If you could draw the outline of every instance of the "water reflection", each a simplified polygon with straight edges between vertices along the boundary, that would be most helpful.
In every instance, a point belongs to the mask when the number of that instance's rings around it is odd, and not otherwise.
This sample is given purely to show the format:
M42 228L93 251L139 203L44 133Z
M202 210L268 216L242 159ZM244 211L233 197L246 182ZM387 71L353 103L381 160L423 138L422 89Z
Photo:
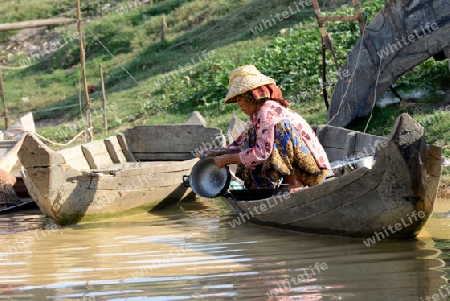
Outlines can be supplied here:
M303 234L247 224L233 229L228 223L235 217L221 201L203 199L197 202L184 204L178 208L97 223L86 224L51 230L52 222L39 214L2 216L0 223L0 300L223 300L420 300L437 293L447 282L444 277L447 270L446 263L450 256L448 234L449 216L444 212L430 220L429 236L413 241L381 241L367 248L361 240ZM42 234L30 244L20 244L26 237L36 237L36 232ZM17 252L8 252L7 246L22 246Z

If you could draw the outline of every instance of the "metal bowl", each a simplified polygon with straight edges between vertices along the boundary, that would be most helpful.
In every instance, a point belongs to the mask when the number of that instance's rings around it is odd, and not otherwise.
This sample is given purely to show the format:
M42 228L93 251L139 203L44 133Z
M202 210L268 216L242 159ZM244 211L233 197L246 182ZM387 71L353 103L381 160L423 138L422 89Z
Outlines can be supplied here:
M213 157L205 157L207 158L200 159L193 167L189 176L189 184L193 191L198 195L202 197L212 198L222 194L228 189L231 177L231 175L228 166L222 168L218 168L214 161Z

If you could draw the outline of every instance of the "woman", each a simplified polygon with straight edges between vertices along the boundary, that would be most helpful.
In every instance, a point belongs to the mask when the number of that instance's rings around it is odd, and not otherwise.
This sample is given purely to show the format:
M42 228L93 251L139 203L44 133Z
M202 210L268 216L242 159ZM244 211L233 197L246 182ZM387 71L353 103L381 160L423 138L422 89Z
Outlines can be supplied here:
M230 164L238 164L237 176L244 180L246 189L276 188L281 183L288 184L290 189L313 186L319 184L324 180L327 170L331 168L325 152L312 129L302 117L288 108L290 103L283 99L281 90L277 87L274 80L260 73L254 65L246 65L237 68L230 72L229 79L229 90L224 103L236 103L249 118L246 128L236 140L225 148L217 151L207 151L206 156L214 156L215 163L220 168Z

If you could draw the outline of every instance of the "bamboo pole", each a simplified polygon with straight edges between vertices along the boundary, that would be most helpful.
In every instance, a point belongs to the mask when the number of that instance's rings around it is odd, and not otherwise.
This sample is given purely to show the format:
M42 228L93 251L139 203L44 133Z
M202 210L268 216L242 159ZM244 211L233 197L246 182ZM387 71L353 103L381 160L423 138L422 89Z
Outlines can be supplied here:
M81 18L81 7L80 0L77 0L77 26L79 34L80 54L80 61L82 72L82 78L84 89L84 93L86 106L86 110L87 126L86 130L89 136L89 141L93 141L92 123L91 118L90 98L89 96L86 78L85 65L84 39L83 36Z
M8 111L5 97L4 88L3 75L2 70L2 66L0 66L0 85L1 95L3 103L3 111L5 123L5 129L9 128L8 127L8 119L7 114L8 116Z
M102 93L102 98L103 116L103 125L106 131L107 134L108 130L107 120L106 109L106 96L104 80L103 73L102 65L101 63L99 64L100 72L101 85Z
M37 20L32 20L12 23L8 23L0 24L0 31L6 31L22 29L29 28L34 28L47 26L60 25L71 23L75 22L76 20L70 18L66 18L60 17L62 18L56 18Z

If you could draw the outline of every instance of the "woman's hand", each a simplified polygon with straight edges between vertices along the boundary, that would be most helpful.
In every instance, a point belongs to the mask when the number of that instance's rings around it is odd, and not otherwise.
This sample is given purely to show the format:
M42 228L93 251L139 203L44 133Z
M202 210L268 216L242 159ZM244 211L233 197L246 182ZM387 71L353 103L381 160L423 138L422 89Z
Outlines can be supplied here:
M205 157L214 157L232 153L232 150L225 148L217 150L216 151L212 150L208 150L201 152L203 153L198 153L198 157L202 158Z
M240 159L239 154L237 153L235 154L228 154L216 156L214 157L214 161L217 166L217 167L221 168L227 165L232 164L236 164L241 162Z

